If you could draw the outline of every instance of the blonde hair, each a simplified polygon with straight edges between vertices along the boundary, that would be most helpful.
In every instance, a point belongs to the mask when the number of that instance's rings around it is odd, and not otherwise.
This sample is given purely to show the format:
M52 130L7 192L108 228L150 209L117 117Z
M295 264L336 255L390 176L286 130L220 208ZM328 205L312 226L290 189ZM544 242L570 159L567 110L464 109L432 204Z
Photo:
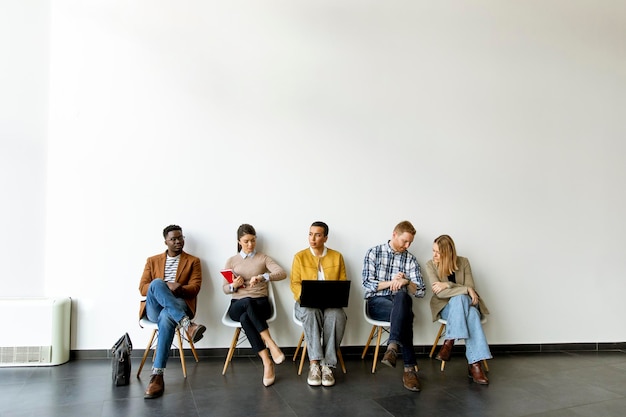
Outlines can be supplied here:
M454 241L452 239L449 235L442 235L433 240L438 246L440 257L440 262L437 264L438 274L440 278L444 278L452 274L453 272L458 270L457 257Z

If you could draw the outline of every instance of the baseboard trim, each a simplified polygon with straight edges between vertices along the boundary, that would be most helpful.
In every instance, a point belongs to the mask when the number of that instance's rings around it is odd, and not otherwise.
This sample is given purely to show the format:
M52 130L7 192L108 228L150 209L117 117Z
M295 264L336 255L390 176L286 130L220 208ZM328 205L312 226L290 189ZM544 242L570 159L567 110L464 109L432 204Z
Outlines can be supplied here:
M564 343L542 344L508 344L490 345L491 351L494 355L508 353L543 353L566 352L586 352L619 351L626 352L626 342L616 342L612 343ZM69 358L73 360L84 359L100 359L111 358L110 350L72 350ZM228 348L196 348L199 357L208 358L225 358L228 351ZM361 356L364 346L340 346L343 357ZM235 357L252 357L257 356L251 348L236 348ZM431 345L414 346L417 356L428 355L432 347ZM143 356L144 348L135 348L130 355L134 358L139 358ZM283 351L288 358L293 356L296 347L284 347ZM171 350L171 357L179 357L179 350ZM457 346L454 350L463 351L464 346ZM372 354L374 347L370 346L367 354ZM191 355L191 351L185 348L185 355Z

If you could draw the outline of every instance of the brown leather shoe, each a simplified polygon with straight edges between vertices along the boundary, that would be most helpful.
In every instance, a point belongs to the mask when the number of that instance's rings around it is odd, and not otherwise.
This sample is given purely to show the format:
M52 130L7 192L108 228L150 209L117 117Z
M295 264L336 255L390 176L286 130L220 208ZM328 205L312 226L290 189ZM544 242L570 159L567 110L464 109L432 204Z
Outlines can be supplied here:
M479 384L486 385L490 384L487 378L484 373L481 364L481 360L472 364L468 365L468 377L473 379L474 382Z
M448 361L451 359L452 347L453 349L454 343L454 339L446 339L443 344L439 352L436 357L437 360Z
M381 362L387 366L395 368L396 367L397 353L395 349L389 348L388 348L385 353Z
M164 392L164 383L163 374L152 374L145 393L144 398L149 399L160 397Z
M203 338L203 334L206 330L206 327L204 325L195 323L191 323L187 329L187 334L188 340L192 340L194 344Z
M413 370L409 371L405 371L403 374L403 384L406 389L416 392L419 392L421 389L421 385L417 375L417 372Z

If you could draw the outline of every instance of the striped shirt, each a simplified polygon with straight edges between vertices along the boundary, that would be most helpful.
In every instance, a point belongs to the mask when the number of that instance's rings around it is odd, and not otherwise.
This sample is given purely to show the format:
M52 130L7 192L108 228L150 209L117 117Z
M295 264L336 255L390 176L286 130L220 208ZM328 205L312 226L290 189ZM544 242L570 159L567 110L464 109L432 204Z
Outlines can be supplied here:
M407 251L401 252L397 252L393 250L388 241L387 243L376 246L368 250L365 256L362 274L362 283L365 291L364 296L365 299L375 296L382 296L391 295L392 291L388 288L378 291L379 282L387 281L391 281L398 272L403 272L407 278L417 285L415 297L422 298L425 294L425 288L418 263L416 257ZM406 291L406 287L403 287L402 291Z
M180 254L174 257L167 256L165 265L164 280L166 282L174 282L176 278L176 274L180 258Z

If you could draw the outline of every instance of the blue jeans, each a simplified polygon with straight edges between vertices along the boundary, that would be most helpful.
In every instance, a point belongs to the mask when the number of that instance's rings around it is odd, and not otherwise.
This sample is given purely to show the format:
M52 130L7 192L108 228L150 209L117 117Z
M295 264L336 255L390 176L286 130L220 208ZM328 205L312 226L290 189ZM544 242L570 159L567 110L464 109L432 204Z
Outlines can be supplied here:
M331 367L336 367L337 363L337 351L343 337L347 320L347 316L342 308L331 308L321 309L301 307L299 303L295 302L294 310L296 318L302 322L306 341L309 360L320 360L321 364Z
M445 339L464 339L466 347L466 355L468 363L472 364L479 361L492 358L488 344L482 328L480 312L476 307L471 305L471 298L467 295L460 295L450 298L448 303L440 313L441 318L445 319L447 323L445 331Z
M406 291L401 291L394 294L386 296L374 296L367 299L367 304L368 314L373 320L390 321L390 332L389 343L395 343L401 346L402 357L405 367L412 367L416 365L416 358L413 345L413 325L412 298Z
M261 337L260 333L268 328L267 319L272 315L272 308L267 296L256 298L246 297L241 299L232 299L228 312L230 318L235 321L239 321L254 351L258 353L266 349L265 344Z
M153 368L165 368L174 336L176 328L180 322L185 316L192 317L192 313L186 303L184 299L175 297L165 282L161 279L154 279L150 284L147 294L146 303L146 316L150 321L158 323L158 335L157 348L153 365Z

